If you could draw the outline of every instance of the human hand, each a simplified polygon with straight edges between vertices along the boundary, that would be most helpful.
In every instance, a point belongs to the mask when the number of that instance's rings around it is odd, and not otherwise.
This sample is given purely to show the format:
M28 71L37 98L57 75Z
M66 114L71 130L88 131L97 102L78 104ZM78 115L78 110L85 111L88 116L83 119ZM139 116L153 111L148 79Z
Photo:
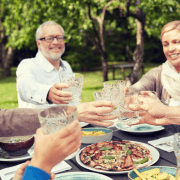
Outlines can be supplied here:
M55 84L54 83L53 87L51 87L48 93L47 98L50 101L56 104L67 104L69 103L64 101L71 101L72 99L72 93L63 91L62 92L62 88L68 88L69 86L70 85L63 83L59 83L59 82Z
M30 162L31 161L27 161L22 165L21 166L16 172L13 178L11 179L14 180L22 180L24 173L24 172L26 168Z
M96 125L103 126L107 127L113 125L113 122L105 121L108 120L112 120L117 118L117 116L115 115L101 115L107 113L111 113L114 109L115 106L113 102L109 101L94 101L92 102L82 103L76 106L77 107L78 115L78 120L81 121Z
M150 98L139 98L139 100L140 104L133 104L129 105L130 110L139 111L139 115L143 117L143 118L138 120L140 121L136 124L141 124L145 123L153 125L168 125L173 123L167 118L166 117L166 112L168 112L168 109L169 107L165 105L161 102L157 100Z
M129 92L129 87L125 87L125 92Z
M157 97L157 93L154 91L140 91L139 97L151 98L159 101L161 100Z
M14 180L22 180L24 173L26 168L30 162L31 161L27 161L22 165L21 166L16 172L13 178L11 179ZM55 178L55 174L53 173L51 173L51 177L50 180L53 180Z
M71 123L71 124L64 128L52 134L48 135L44 135L41 128L38 129L36 133L35 144L34 151L34 155L30 163L31 165L39 168L45 171L50 174L52 168L57 164L63 160L69 155L73 153L79 149L81 145L81 135L82 137L81 127L78 122L79 121L75 121Z

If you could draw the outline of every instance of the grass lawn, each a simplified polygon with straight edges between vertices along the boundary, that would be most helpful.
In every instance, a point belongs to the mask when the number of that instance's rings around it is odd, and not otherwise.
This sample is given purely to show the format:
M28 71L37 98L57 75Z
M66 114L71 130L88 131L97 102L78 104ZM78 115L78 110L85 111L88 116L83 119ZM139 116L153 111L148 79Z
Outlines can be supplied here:
M0 108L3 109L10 109L18 107L17 93L16 88L16 77L15 73L16 71L16 67L14 67L10 70L12 70L12 75L13 76L2 79L0 79ZM83 88L82 95L82 101L80 102L87 102L94 101L93 91L96 90L102 89L103 85L103 78L102 73L101 71L98 71L94 72L81 72L84 76ZM144 67L145 73L154 67L158 66L160 64L145 64L145 69ZM116 69L115 74L115 78L120 80L123 79L121 70L120 69ZM109 70L108 75L109 80L112 80L112 72L113 71ZM128 70L124 71L126 72L126 76L129 75L131 70L126 69Z

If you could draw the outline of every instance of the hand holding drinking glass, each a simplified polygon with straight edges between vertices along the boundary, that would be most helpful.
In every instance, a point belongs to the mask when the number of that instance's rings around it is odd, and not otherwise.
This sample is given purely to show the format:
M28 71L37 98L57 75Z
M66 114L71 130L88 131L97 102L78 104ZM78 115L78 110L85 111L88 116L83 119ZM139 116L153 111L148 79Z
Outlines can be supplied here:
M63 91L71 92L72 94L72 101L70 101L68 102L74 105L76 105L80 103L81 101L81 95L82 91L83 83L84 76L82 74L78 73L62 73L64 74L60 74L60 79L61 79L63 83L65 83L69 85L69 88L62 88L62 92Z
M107 114L107 113L103 115L110 115L114 114L118 116L119 113L120 101L121 103L120 98L120 94L119 89L115 89L111 90L109 89L106 89L102 90L94 91L94 95L95 101L110 101L114 103L115 104L114 111L110 113Z
M38 115L43 133L46 134L52 134L67 126L73 122L73 121L78 120L77 108L75 106L69 105L57 105L59 106L54 106L50 108L40 111ZM68 159L73 158L68 156L66 159ZM76 154L76 153L72 155L72 156Z
M138 117L139 119L139 113L138 111L134 111L129 108L130 105L133 104L137 104L138 102L138 94L135 92L127 92L125 93L125 97L123 103L123 104L120 109L119 123L122 124L126 125L135 124L139 122Z

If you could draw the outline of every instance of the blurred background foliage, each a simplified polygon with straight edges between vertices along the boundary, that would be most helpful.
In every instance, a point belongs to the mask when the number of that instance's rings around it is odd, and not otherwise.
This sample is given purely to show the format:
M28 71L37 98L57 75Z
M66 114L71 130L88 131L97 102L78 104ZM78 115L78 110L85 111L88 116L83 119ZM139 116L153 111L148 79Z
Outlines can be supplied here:
M145 72L162 63L166 60L164 56L160 39L161 28L167 23L171 21L180 19L180 0L0 0L0 77L0 86L1 90L0 95L1 98L0 103L0 108L13 108L18 107L16 87L16 68L22 59L35 57L37 50L35 38L36 29L45 21L52 20L60 24L65 29L66 43L66 51L62 58L68 61L71 65L74 71L80 72L85 75L82 97L82 102L94 101L93 91L102 88L103 78L101 71L102 63L102 40L103 38L105 47L107 64L117 64L130 62L134 62L133 56L137 45L137 21L139 16L145 20L144 27L144 52L143 61L145 68ZM119 68L116 72L116 79L122 79L122 73ZM109 69L108 77L110 81L112 78L112 71ZM126 70L126 77L130 74L131 70ZM100 71L88 72L95 69L100 69ZM102 24L103 31L99 32ZM6 76L10 76L3 79L1 79Z
M146 18L145 21L145 33L144 62L161 63L165 61L160 40L160 33L163 26L168 22L173 20L180 19L179 0L107 0L30 0L1 0L0 5L0 12L1 52L1 67L5 70L13 66L17 66L22 59L27 58L34 57L37 51L35 39L35 34L36 30L40 24L48 20L53 20L60 24L65 29L66 35L66 51L63 57L66 60L70 63L74 71L86 71L100 67L102 64L101 54L96 41L97 37L93 29L93 21L98 33L100 26L103 8L111 1L106 11L103 27L104 25L104 39L106 50L108 63L115 62L120 63L133 61L133 54L136 47L136 33L137 31L135 19L130 13L136 13L137 8L141 9L141 15ZM126 7L129 3L129 12L126 12ZM11 53L11 60L7 59ZM11 72L4 75L11 75ZM89 14L88 7L90 8L90 12ZM90 19L90 14L93 19Z

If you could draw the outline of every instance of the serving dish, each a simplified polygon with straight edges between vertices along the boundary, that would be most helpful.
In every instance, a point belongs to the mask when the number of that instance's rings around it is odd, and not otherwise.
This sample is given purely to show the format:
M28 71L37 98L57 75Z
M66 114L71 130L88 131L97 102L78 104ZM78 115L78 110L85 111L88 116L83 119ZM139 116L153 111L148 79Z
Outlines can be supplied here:
M107 128L83 128L82 131L104 131L105 133L104 135L88 136L82 136L81 141L81 143L86 144L92 144L104 141L110 141L112 138L113 132L114 131Z
M146 124L133 125L128 127L120 124L118 123L115 124L115 125L118 130L119 128L119 130L135 134L144 134L144 133L148 134L160 131L164 129L164 127L162 126L158 126Z
M17 156L11 156L6 152L0 148L0 157L0 161L5 162L15 162L27 160L31 158L32 158L33 154L34 154L34 150L33 145L27 152L26 154ZM2 153L3 155L2 157L1 155Z
M59 175L56 175L56 176L55 180L65 180L63 179L70 180L112 180L112 179L104 175L96 173L90 172L70 172L66 173L63 173Z
M79 165L82 166L82 167L95 172L107 174L124 174L130 172L128 171L108 171L97 169L87 166L81 162L80 157L81 151L85 148L81 149L77 155L76 156L76 160ZM150 145L143 143L135 141L130 141L128 142L137 143L144 146L145 147L150 151L152 159L152 162L149 164L151 165L157 162L160 156L160 155L157 149L155 148ZM124 141L126 141L125 139Z
M169 174L174 175L172 176L176 176L176 170L178 170L174 167L164 166L147 166L149 167L145 167L137 169L140 173L146 171L157 168L159 168L161 173L166 172ZM130 180L134 180L134 178L138 177L136 173L132 170L128 173L128 177Z
M20 156L26 154L27 152L31 147L34 143L34 135L31 135L27 136L22 136L6 137L2 137L0 140L0 148L5 151L11 156Z

